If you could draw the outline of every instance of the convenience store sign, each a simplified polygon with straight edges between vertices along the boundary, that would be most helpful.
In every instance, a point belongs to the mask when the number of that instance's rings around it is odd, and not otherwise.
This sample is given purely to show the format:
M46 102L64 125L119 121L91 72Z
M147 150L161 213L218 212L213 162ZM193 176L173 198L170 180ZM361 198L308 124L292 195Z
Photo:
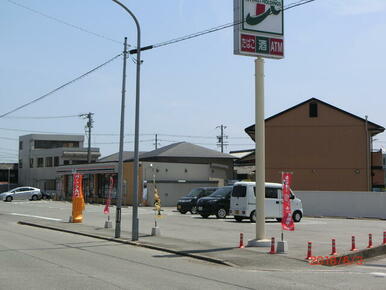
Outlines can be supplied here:
M280 59L284 57L284 45L283 8L284 10L283 0L234 0L234 21L238 24L234 26L234 53L237 55L257 56Z

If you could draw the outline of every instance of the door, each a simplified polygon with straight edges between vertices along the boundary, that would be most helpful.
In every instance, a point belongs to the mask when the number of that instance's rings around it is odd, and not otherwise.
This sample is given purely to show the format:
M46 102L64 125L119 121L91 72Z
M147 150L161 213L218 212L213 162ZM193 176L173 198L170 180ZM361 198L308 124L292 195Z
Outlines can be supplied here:
M19 191L19 198L17 199L23 199L21 200L28 199L30 198L31 191L30 188L24 187L25 188L21 188Z
M19 200L23 199L24 192L24 188L19 188L14 190L13 199L15 200Z
M230 209L232 210L232 214L238 216L238 215L242 215L242 212L247 210L247 202L248 204L247 197L247 186L243 185L234 185L232 191L231 196Z
M277 188L270 187L266 187L265 190L265 213L266 217L271 218L277 218L281 217L281 210L280 212L281 206L281 198L280 200L281 194L281 189Z

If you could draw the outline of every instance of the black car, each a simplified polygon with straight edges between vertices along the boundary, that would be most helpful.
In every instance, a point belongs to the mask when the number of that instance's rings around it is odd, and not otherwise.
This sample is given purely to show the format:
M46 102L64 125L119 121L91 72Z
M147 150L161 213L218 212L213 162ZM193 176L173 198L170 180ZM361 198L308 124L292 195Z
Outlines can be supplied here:
M177 203L177 209L181 214L185 214L189 211L193 214L197 214L197 200L203 197L207 196L211 194L219 188L217 187L202 187L198 188L195 188L191 190L189 194L179 199Z
M218 189L210 195L206 197L200 198L197 203L198 213L204 218L208 218L209 215L216 215L217 218L225 218L229 214L230 204L230 198L233 186L226 186Z

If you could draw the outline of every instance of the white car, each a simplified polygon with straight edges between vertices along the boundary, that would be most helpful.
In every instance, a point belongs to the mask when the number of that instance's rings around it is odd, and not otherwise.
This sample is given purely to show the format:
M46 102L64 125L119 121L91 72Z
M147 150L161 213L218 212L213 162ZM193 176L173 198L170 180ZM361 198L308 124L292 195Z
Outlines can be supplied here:
M42 194L40 190L40 189L37 188L24 186L25 187L18 187L6 192L1 193L0 195L0 199L4 201L10 202L13 200L26 200L24 199L31 200L37 200L42 198Z
M255 182L236 182L233 187L230 205L230 215L233 215L236 221L240 222L244 219L248 219L252 222L256 222L256 216L255 212L256 208L256 193ZM265 214L266 218L274 218L281 222L282 214L282 184L274 183L265 183ZM294 222L300 222L303 215L303 209L301 200L294 195L291 190L290 197L292 214Z

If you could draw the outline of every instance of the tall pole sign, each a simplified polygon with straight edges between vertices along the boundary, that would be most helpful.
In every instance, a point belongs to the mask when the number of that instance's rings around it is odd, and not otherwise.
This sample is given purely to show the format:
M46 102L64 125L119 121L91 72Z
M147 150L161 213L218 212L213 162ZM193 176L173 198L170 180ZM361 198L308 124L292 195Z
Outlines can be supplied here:
M269 58L274 58L279 59L284 57L284 25L283 0L234 0L234 20L237 25L235 25L234 34L234 53L238 55L255 56L259 56Z
M264 58L280 59L284 57L284 11L283 0L234 0L234 20L236 24L234 27L234 54L256 57L255 64L255 145L256 205L255 215L256 217L256 237L248 242L248 246L270 247L270 240L266 239L265 235L265 132L264 109Z

